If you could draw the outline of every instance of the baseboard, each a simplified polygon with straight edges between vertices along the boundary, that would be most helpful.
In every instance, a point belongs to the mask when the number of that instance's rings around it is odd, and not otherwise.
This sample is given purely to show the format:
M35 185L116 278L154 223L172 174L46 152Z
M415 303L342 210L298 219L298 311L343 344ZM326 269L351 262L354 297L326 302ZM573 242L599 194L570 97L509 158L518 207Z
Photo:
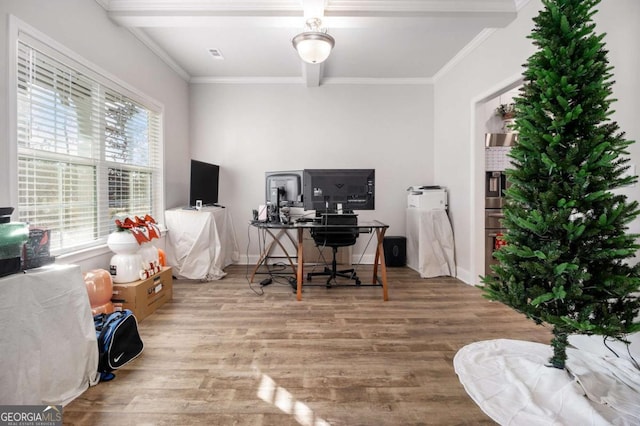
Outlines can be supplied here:
M455 278L456 278L462 281L466 284L471 285L475 285L471 279L470 280L471 274L467 271L459 267L456 267L456 274ZM416 267L412 265L407 264L406 266L415 271L419 273L420 273L419 269Z
M352 255L352 263L354 264L359 263L365 265L374 263L375 254L365 254L361 260L360 255ZM244 265L255 265L259 259L259 255L250 255L248 256L244 255L239 257L239 259L233 264ZM274 261L281 262L286 262L286 259L274 259ZM293 259L296 261L296 258Z
M352 264L356 265L357 264L369 264L373 265L375 258L375 254L370 254L372 255L364 254L361 259L361 255L352 255Z
M456 278L462 281L466 284L474 286L478 284L480 279L476 277L474 280L472 276L467 270L462 268L458 266L456 269Z

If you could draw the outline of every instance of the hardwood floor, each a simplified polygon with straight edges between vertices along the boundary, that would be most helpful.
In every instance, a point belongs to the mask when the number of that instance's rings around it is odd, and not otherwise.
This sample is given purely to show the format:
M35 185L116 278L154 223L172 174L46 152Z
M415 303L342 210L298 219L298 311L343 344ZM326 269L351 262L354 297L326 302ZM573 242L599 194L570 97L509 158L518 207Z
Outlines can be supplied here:
M258 295L248 287L246 266L235 265L228 268L225 279L210 282L174 281L174 299L138 325L146 348L139 358L117 372L115 380L92 387L64 408L64 423L79 425L140 425L465 425L494 424L466 394L452 367L453 357L460 348L474 341L507 338L549 343L551 335L548 330L533 323L504 305L483 299L480 291L453 278L422 279L410 268L389 268L389 302L383 302L381 287L344 287L304 286L303 301L298 302L290 285L277 282L263 288L264 294ZM359 275L366 277L371 273L371 266L359 267Z

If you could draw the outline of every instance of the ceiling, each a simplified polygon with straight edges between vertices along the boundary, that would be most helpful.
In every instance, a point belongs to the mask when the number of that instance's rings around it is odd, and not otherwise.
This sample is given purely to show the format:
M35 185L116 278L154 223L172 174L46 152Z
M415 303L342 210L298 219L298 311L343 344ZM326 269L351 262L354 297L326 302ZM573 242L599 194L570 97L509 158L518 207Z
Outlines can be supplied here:
M335 83L392 84L422 84L430 82L495 29L506 26L515 19L517 11L530 0L96 0L105 10L111 20L132 32L186 80L191 82L274 83L297 83L312 86ZM305 21L313 17L321 17L324 29L337 40L330 56L323 64L306 64L299 58L290 40L305 29ZM210 49L216 49L224 59L217 59L211 54Z

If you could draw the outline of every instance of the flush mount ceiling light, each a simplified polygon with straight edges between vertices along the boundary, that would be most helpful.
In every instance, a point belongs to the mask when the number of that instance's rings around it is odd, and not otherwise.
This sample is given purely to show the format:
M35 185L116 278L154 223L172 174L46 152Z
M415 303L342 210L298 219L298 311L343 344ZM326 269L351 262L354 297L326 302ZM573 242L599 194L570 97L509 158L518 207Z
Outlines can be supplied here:
M312 18L305 23L308 30L295 36L292 41L294 47L303 61L314 64L321 63L326 60L335 44L335 39L324 31L320 31L321 20L317 18Z

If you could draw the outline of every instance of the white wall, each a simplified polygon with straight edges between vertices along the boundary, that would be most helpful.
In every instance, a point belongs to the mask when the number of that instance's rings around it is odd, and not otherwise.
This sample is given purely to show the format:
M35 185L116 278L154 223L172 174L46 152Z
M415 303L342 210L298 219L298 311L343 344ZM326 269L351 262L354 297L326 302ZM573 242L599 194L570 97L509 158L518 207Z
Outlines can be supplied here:
M176 74L127 30L117 26L108 19L105 12L94 0L5 0L0 3L0 63L6 64L0 68L0 133L0 206L15 205L15 195L10 193L10 163L12 159L8 154L10 141L8 119L9 115L8 92L9 77L8 72L8 59L9 15L13 15L22 21L128 85L164 105L165 182L166 202L171 206L188 188L188 144L189 137L188 118L188 84ZM96 258L78 258L73 260L85 269L97 267L106 268L111 254L107 252Z
M459 278L474 284L483 270L483 171L482 127L474 118L484 102L518 81L522 70L521 65L534 50L527 37L532 27L531 19L541 7L540 0L531 0L511 25L496 32L431 86L381 86L329 85L312 88L290 85L188 85L130 33L112 23L97 2L85 0L5 0L0 3L0 63L8 64L8 15L12 14L106 71L164 105L166 206L171 207L188 204L189 157L221 164L221 200L232 212L242 253L247 247L246 224L254 208L264 200L264 171L319 167L375 167L377 175L376 212L360 212L363 218L378 218L392 225L387 235L405 235L405 188L412 184L440 184L449 188L450 212L456 240L456 254ZM640 52L634 48L633 41L640 39L640 2L636 0L603 0L595 18L599 31L608 33L606 40L615 75L614 95L618 100L614 117L630 139L640 140L640 83L636 73L640 68ZM0 153L0 206L14 203L9 189L8 122L7 69L0 66ZM640 165L640 144L630 147L633 165ZM84 261L86 267L104 267L108 257ZM634 199L640 199L640 185L626 191ZM258 251L254 243L248 252L254 257ZM640 225L633 223L632 231L639 232Z
M221 165L220 202L231 210L244 263L248 244L247 229L252 210L265 201L264 176L266 171L312 168L374 168L376 172L376 211L360 211L360 219L378 219L390 225L387 235L405 235L406 188L413 184L433 184L433 107L431 86L383 86L329 85L311 88L299 85L232 85L196 84L191 86L191 114L192 158ZM255 262L258 253L255 230L251 230L252 243L249 249L249 262ZM353 256L362 254L367 238L360 237ZM187 204L189 195L185 193L181 204ZM371 245L365 253L372 254L375 248Z
M482 147L484 124L476 122L476 117L484 102L518 81L522 72L522 65L533 52L533 46L526 37L533 27L532 19L542 7L540 0L532 0L519 14L518 18L506 28L498 30L448 72L436 81L434 90L435 162L435 180L450 188L450 214L454 228L459 279L471 284L479 284L478 276L484 273L484 219L483 215L484 201L482 170L484 165L484 155ZM614 66L614 97L620 100L613 106L617 111L613 117L627 134L628 139L640 140L640 120L636 119L640 111L640 80L636 77L640 66L640 53L633 43L640 38L640 29L637 24L640 19L640 3L636 0L603 0L599 7L600 11L595 17L598 32L605 32L610 63ZM634 164L640 164L640 146L636 143L631 149L631 159ZM640 199L639 187L626 190L631 199ZM631 231L638 232L639 223L633 223Z

